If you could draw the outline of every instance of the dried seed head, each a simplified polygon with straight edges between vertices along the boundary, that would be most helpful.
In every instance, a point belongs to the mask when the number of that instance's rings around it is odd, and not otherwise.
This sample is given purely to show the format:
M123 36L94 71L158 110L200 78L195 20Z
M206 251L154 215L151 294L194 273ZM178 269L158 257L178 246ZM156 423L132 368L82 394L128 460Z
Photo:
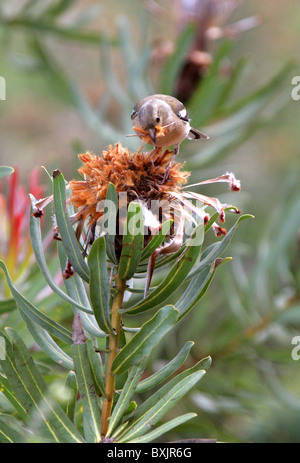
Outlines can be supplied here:
M90 227L100 219L104 212L98 206L101 201L105 200L109 183L113 183L118 194L126 193L127 202L140 201L150 210L151 201L171 201L171 192L180 192L181 188L186 182L190 173L181 170L182 165L174 161L170 167L168 177L164 179L166 170L172 158L173 152L169 150L164 151L160 148L156 148L148 152L142 152L140 148L139 152L132 153L118 142L115 146L111 146L99 156L89 153L78 155L83 164L78 170L83 179L79 181L75 180L71 181L69 185L71 190L70 203L78 209L77 215L71 219L79 225L88 221ZM116 245L121 240L116 239ZM147 220L147 215L145 215L145 223Z
M164 183L163 181L166 169L172 158L173 152L169 150L163 151L162 148L156 148L148 152L142 152L140 148L139 152L132 153L118 142L115 146L111 146L99 156L89 153L79 155L79 159L83 162L83 166L79 169L79 173L84 177L84 180L70 182L71 193L70 200L73 205L77 208L82 207L88 207L92 208L97 206L98 202L105 199L109 182L113 183L118 193L125 192L128 194L129 201L136 200L140 200L146 202L156 199L170 199L169 190L180 191L183 184L185 184L190 173L185 171L181 171L182 165L175 162L171 165L169 175Z

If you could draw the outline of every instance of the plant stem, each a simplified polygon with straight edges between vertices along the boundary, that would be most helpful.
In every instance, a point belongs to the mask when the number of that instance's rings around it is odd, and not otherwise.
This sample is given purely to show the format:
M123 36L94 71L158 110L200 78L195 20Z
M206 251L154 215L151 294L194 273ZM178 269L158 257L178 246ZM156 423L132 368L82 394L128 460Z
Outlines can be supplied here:
M109 349L106 377L106 396L103 401L101 416L101 433L102 437L105 437L107 433L113 402L113 397L115 389L115 376L112 372L112 364L118 352L121 323L121 315L119 311L123 304L123 299L127 281L120 279L117 274L116 279L116 285L117 293L114 298L111 313L111 324L114 330L114 332L109 335Z

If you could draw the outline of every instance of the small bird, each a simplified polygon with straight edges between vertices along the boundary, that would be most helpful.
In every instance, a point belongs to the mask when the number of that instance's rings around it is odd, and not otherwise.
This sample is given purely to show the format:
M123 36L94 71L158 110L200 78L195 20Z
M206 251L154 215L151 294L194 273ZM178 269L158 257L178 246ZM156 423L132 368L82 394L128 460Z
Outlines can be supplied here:
M173 159L178 155L180 143L187 138L191 140L210 139L207 135L190 126L190 120L185 106L178 100L174 97L162 94L154 94L139 101L134 107L131 114L131 118L133 122L133 128L142 141L156 147L161 147L174 146L172 163Z

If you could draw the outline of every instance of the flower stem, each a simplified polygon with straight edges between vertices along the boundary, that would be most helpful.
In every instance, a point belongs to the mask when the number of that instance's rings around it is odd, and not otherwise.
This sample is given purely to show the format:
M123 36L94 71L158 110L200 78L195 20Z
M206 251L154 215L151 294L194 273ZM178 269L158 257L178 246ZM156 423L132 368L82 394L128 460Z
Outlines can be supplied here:
M109 349L106 377L106 396L103 401L101 416L101 433L102 437L105 437L107 433L113 402L113 397L115 389L115 374L112 373L112 364L118 352L121 323L121 315L119 311L123 304L123 299L127 281L120 279L117 274L116 279L116 285L117 293L114 298L111 313L111 324L114 330L114 332L109 335Z

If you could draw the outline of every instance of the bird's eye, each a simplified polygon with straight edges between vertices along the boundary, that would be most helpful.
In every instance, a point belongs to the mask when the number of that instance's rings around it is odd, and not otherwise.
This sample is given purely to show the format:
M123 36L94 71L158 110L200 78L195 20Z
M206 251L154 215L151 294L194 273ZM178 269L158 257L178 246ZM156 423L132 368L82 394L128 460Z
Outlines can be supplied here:
M158 115L156 118L156 122L159 123L160 121L160 117Z
M137 111L133 109L131 113L131 119L134 119L137 114Z

